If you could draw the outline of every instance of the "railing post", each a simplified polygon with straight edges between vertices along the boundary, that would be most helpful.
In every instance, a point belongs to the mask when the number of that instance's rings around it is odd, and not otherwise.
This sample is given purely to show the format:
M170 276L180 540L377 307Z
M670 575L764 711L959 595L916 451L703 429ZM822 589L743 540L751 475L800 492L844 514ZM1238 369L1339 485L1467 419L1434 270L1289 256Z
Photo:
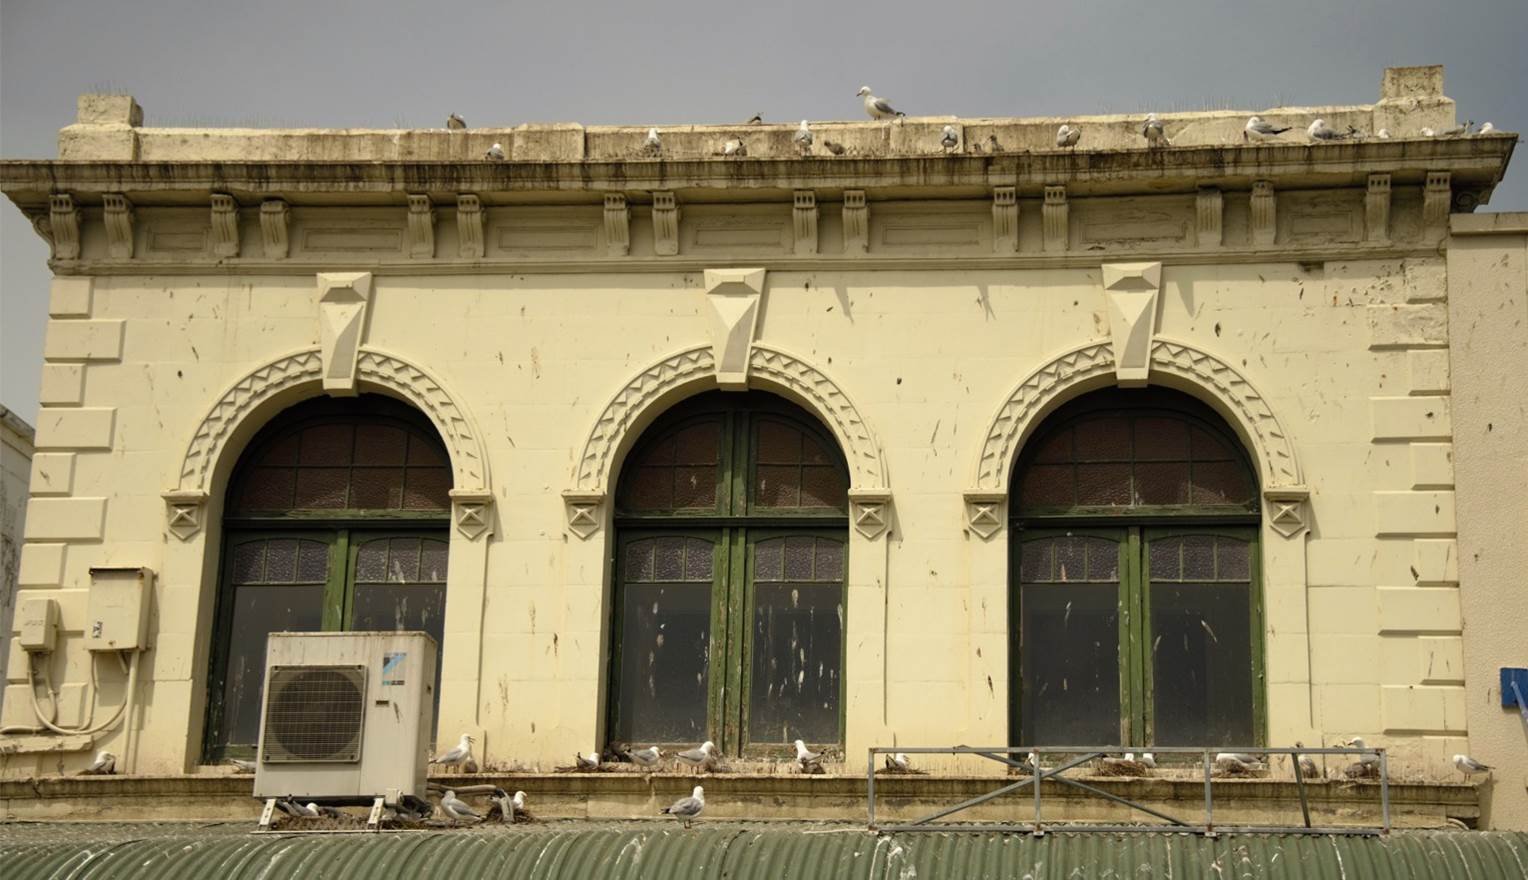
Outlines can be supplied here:
M870 831L874 832L876 827L875 804L875 770L876 748L872 747L868 749L867 766L867 783L868 827Z
M1301 755L1295 752L1292 756L1294 771L1304 824L1307 829L1312 826L1305 783L1301 767ZM1269 763L1271 768L1271 760Z
M1039 753L1035 752L1032 762L1033 784L1034 819L1033 834L1037 836L1043 836L1044 832L1042 825L1042 810L1041 787L1042 776L1041 767L1041 758Z
M1205 835L1214 837L1212 777L1213 777L1213 767L1209 750L1204 750L1203 755L1205 826Z
M1388 834L1391 829L1390 806L1390 796L1388 782L1388 765L1387 750L1382 747L1379 751L1381 786L1382 832Z

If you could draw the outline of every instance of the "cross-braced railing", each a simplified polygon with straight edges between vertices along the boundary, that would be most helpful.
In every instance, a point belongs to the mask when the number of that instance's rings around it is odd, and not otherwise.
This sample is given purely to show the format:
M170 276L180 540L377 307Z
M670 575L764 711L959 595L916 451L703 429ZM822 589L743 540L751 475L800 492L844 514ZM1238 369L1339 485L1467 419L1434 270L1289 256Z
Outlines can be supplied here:
M1391 825L1387 754L1384 748L1355 747L1303 748L1237 747L1235 755L1290 756L1303 822L1299 825L1266 825L1216 824L1214 810L1216 750L1190 747L1155 747L1153 756L1194 756L1203 781L1203 813L1190 821L1063 774L1093 760L1123 756L1127 748L1111 746L1073 747L951 747L870 747L867 772L868 826L873 832L956 831L1024 831L1041 836L1047 830L1103 832L1141 831L1194 832L1213 836L1218 832L1374 835L1389 833ZM879 755L894 754L973 755L1026 772L1026 777L906 823L878 823L876 817L876 774ZM1377 826L1337 826L1313 824L1301 756L1348 755L1367 766L1377 765L1381 823ZM1043 819L1043 780L1068 786L1159 819L1163 824L1046 823ZM939 822L944 818L1027 788L1033 789L1033 820L1002 823ZM1048 768L1042 767L1043 757L1068 756L1063 762ZM1014 759L1032 754L1036 756L1032 763Z

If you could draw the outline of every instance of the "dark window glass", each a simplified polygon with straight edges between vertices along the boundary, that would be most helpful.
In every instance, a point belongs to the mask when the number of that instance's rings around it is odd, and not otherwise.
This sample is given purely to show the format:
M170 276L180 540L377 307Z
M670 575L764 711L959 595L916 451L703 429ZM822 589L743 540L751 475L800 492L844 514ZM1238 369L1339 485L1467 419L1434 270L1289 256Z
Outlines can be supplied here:
M622 591L621 664L617 739L627 742L696 743L707 738L708 685L710 674L710 633L714 545L708 541L684 537L664 537L631 541L625 547Z
M1021 738L1025 744L1111 744L1120 738L1118 543L1107 539L1088 537L1058 537L1026 541L1021 548L1020 616L1022 629Z
M444 644L444 614L446 599L446 561L448 544L443 540L410 536L372 539L361 544L356 553L351 629L358 631L422 631L430 634L439 646ZM434 695L437 711L439 706L442 665L437 655Z
M620 506L623 510L646 512L703 511L719 509L721 498L721 448L723 425L721 419L713 417L689 423L645 443L638 448L625 468L620 493Z

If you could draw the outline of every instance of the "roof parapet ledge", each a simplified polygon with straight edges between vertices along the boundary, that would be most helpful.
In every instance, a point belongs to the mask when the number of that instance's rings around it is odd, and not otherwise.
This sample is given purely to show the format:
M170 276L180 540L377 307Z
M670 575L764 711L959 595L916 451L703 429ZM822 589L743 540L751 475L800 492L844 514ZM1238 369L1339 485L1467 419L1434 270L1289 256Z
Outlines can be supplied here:
M132 96L116 94L85 94L78 97L76 122L59 130L59 155L60 159L121 160L133 161L139 158L138 130L143 123L143 110Z

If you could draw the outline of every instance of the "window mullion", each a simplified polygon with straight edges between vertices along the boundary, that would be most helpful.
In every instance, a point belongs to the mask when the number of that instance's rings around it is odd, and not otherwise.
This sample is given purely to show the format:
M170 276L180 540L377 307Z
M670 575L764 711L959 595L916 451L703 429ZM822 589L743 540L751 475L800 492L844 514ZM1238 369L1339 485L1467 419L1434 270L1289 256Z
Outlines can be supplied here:
M1135 598L1133 605L1136 623L1135 674L1133 689L1136 696L1135 720L1137 725L1135 745L1150 745L1154 740L1154 682L1152 650L1153 633L1150 616L1150 590L1147 555L1151 552L1149 539L1141 527L1131 529L1133 546L1131 552Z
M348 626L350 572L353 564L349 529L339 529L334 534L334 540L330 547L323 609L323 630L328 631L344 630Z

